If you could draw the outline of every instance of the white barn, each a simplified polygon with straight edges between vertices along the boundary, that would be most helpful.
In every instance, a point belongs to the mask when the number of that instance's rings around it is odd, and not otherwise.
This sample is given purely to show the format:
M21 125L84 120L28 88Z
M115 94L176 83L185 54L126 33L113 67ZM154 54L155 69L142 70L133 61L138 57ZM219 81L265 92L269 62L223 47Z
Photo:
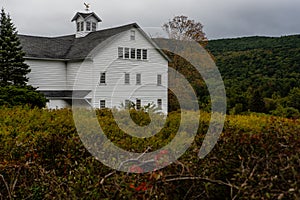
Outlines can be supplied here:
M80 99L95 108L106 108L120 107L121 104L126 105L132 102L138 108L152 103L159 107L163 113L167 113L168 101L167 97L168 79L168 58L144 32L135 23L113 28L99 30L98 25L101 20L94 12L84 13L78 12L72 19L76 25L76 34L57 37L42 37L23 35L19 35L22 46L26 54L26 63L30 66L31 70L28 76L30 85L36 87L49 99L48 108L59 108L70 107L72 104L72 99Z

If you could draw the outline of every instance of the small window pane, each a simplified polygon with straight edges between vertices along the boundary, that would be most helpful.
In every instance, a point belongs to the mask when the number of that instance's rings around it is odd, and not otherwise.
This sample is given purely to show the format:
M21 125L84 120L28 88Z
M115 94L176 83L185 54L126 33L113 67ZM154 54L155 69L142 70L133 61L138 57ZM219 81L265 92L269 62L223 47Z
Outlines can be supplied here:
M146 60L148 59L147 56L148 58L147 53L147 49L143 49L143 59Z
M136 99L136 108L137 110L141 109L141 99Z
M141 74L136 74L136 83L137 85L141 84Z
M131 105L131 101L127 99L126 101L125 99L125 109L130 109Z
M84 29L84 22L80 22L80 31L83 31Z
M125 58L128 59L129 59L129 48L125 48Z
M159 73L159 75L157 75L157 85L161 85L162 83L162 77Z
M81 31L80 30L80 22L77 22L77 32Z
M92 31L96 31L96 23L94 22L92 22Z
M135 48L131 48L131 59L135 59L135 55L136 51Z
M105 84L106 82L106 73L104 72L103 71L100 75L100 84Z
M89 31L91 30L91 22L86 22L86 30Z
M106 107L106 101L104 100L100 100L100 109L102 109Z
M135 31L133 29L131 32L130 38L131 40L135 40Z
M157 105L158 109L160 109L161 111L162 107L162 99L157 99Z
M125 48L119 47L118 48L118 58L123 58L123 49Z
M137 59L140 60L141 60L141 49L137 49Z
M130 84L130 74L129 73L125 73L125 84Z

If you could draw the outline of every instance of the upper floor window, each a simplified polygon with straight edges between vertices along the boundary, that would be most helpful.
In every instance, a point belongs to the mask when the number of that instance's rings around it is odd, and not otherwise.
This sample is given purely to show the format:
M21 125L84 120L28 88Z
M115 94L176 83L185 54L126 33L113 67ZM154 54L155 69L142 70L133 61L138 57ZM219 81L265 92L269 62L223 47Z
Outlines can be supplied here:
M141 60L141 49L137 49L137 59L140 60Z
M96 22L92 22L92 31L96 31L96 26L97 28Z
M101 72L100 75L100 84L106 84L106 72Z
M91 22L87 21L86 24L86 31L90 31L91 29Z
M135 40L135 31L133 30L131 30L130 34L130 38L131 40Z
M147 60L148 58L147 59L148 55L147 49L144 49L142 50L143 60Z
M139 74L136 74L136 84L139 85L141 84L141 74L137 73Z
M163 75L159 74L157 76L157 85L161 85L162 83L162 76Z
M136 58L136 54L135 56L136 52L136 49L135 48L131 48L131 59L135 59Z
M125 73L125 78L124 83L126 84L130 84L130 74L129 73Z
M125 48L125 58L128 59L129 59L129 48Z
M118 47L118 58L127 59L132 59L143 60L147 60L148 58L148 50L146 49L140 49L124 47Z
M122 47L118 47L118 58L123 58L123 52L124 48Z

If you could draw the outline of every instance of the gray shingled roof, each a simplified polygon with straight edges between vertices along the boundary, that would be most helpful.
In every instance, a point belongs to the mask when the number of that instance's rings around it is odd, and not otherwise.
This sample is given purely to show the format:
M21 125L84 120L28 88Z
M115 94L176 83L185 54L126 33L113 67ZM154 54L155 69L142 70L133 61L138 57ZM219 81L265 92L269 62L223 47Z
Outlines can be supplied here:
M130 24L114 28L106 29L89 33L87 36L79 38L75 38L75 35L71 35L58 37L42 37L22 35L18 35L20 39L21 44L25 53L25 57L29 58L46 59L59 59L68 60L85 59L89 54L95 48L109 38L116 35L128 30L132 28L139 28L139 26L135 23Z

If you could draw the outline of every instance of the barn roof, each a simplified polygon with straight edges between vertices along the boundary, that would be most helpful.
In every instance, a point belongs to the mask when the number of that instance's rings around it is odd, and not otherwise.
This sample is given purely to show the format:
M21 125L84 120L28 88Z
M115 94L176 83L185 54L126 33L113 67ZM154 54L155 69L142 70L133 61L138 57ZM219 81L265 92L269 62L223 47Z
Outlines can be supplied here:
M133 28L137 28L157 49L168 61L167 57L157 46L140 28L136 23L126 25L97 31L90 33L84 37L76 38L75 35L71 35L56 37L45 37L22 35L18 35L26 58L37 59L43 59L48 60L52 59L59 60L64 60L68 61L71 60L82 60L86 58L97 47L101 44L104 44L108 39L113 37L125 31L129 30Z

